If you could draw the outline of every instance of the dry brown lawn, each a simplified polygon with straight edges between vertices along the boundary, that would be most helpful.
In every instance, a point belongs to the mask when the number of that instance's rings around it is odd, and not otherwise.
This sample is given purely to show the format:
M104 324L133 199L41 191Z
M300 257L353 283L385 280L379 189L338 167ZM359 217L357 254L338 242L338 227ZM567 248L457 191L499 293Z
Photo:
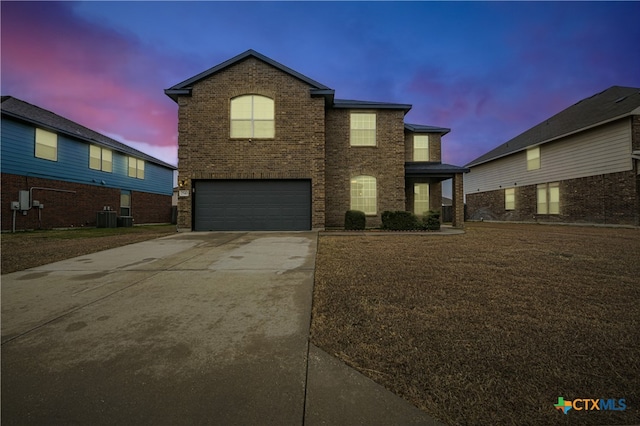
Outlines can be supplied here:
M512 224L468 223L465 235L321 235L317 259L312 326L312 342L447 424L534 424L640 424L640 230L632 229ZM569 399L626 398L627 411L570 411L566 416L553 408L559 396Z
M175 225L152 225L124 228L82 228L70 230L49 230L11 233L3 233L1 237L1 273L4 274L18 271L74 257L172 234L176 232Z

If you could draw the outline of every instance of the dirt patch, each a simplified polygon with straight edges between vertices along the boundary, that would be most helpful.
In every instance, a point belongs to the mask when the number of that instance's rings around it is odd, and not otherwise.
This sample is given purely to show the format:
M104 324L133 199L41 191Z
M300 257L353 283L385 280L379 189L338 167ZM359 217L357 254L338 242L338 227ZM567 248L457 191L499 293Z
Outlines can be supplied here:
M476 223L467 225L467 234L446 237L421 235L320 236L316 267L312 329L312 342L447 424L632 424L640 422L640 278L640 230L634 229ZM566 416L553 408L560 395L566 399L626 398L626 411L571 411Z

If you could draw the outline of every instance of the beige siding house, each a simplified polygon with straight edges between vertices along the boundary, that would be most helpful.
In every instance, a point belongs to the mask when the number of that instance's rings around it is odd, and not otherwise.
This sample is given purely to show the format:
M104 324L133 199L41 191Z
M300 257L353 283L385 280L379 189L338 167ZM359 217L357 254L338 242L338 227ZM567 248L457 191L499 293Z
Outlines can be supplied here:
M404 104L336 99L334 90L255 51L249 50L166 90L166 94L179 105L178 228L184 230L300 230L344 227L345 212L352 209L365 211L369 227L380 226L382 212L389 210L409 210L420 214L429 209L440 210L441 180L454 178L454 226L464 226L462 175L467 169L441 163L441 137L450 131L445 128L404 123L404 118L412 105Z
M466 199L469 218L473 220L496 220L617 224L640 225L640 180L638 163L640 159L640 89L615 86L577 103L468 164L470 171L465 177Z

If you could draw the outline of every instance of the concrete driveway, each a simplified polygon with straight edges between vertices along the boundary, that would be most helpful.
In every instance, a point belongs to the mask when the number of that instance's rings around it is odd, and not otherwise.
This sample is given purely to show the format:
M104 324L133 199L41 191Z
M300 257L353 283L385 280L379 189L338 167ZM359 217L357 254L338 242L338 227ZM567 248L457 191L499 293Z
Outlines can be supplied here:
M317 232L292 233L186 233L109 250L2 276L2 424L66 424L154 425L205 424L244 425L389 424L436 424L427 416L308 343Z

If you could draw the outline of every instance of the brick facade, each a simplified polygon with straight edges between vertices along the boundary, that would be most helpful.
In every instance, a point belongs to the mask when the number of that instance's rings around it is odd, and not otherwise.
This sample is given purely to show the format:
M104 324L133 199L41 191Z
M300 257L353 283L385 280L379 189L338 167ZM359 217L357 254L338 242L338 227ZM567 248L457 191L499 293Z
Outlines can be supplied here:
M542 222L592 223L599 224L640 225L640 211L638 199L640 192L637 170L614 173L560 181L560 215L537 215L537 204L536 185L529 185L515 188L515 210L505 210L504 190L498 190L467 194L468 219L477 220L523 221Z
M327 111L326 156L326 227L343 227L345 212L350 209L350 179L360 175L368 175L376 178L377 190L377 215L367 217L367 227L381 226L381 213L386 210L405 210L404 189L404 132L403 111L393 110L378 110L376 114L377 132L376 136L377 146L373 147L350 146L349 138L350 132L350 109L332 109Z
M436 133L428 134L429 138L429 161L434 162L441 162L441 135ZM416 133L410 132L405 132L405 139L404 143L405 147L405 161L408 162L414 161L414 150L413 138Z
M413 210L413 182L407 180L404 161L413 161L412 131L407 130L403 119L411 105L339 100L334 99L334 91L253 51L248 51L209 70L170 88L164 92L178 103L179 135L178 168L180 189L189 191L190 196L178 198L178 229L191 231L194 227L194 205L197 195L198 180L306 179L311 181L311 228L343 228L345 211L351 208L351 179L364 174L376 178L376 214L367 217L367 227L381 226L381 213L387 210ZM233 98L243 95L260 95L274 100L275 137L262 139L230 138L230 105ZM355 111L376 114L376 147L350 146L350 115ZM425 174L415 180L430 184L430 204L440 211L442 190L440 182L446 177ZM430 154L433 165L441 162L441 136L437 131L430 135ZM407 202L411 184L411 205ZM428 133L428 129L421 128L417 132Z
M77 183L7 174L2 174L2 193L0 202L2 222L2 231L12 230L13 213L10 207L12 201L18 201L19 191L32 189L33 198L45 206L40 210L33 208L28 210L26 216L20 211L16 212L15 230L63 228L90 226L96 226L96 212L103 210L104 206L109 206L119 214L121 190L117 189ZM153 223L169 223L171 219L171 196L132 191L132 215L136 224ZM64 192L56 190L73 191L75 192Z
M191 181L201 179L312 179L312 228L325 227L325 147L324 98L310 96L310 88L307 84L260 60L250 57L194 85L191 97L179 97L179 182L185 181L184 189L191 189ZM274 99L276 107L275 114L275 137L271 139L231 139L230 134L230 100L238 95L257 94ZM178 228L192 229L192 197L185 197L178 200Z

